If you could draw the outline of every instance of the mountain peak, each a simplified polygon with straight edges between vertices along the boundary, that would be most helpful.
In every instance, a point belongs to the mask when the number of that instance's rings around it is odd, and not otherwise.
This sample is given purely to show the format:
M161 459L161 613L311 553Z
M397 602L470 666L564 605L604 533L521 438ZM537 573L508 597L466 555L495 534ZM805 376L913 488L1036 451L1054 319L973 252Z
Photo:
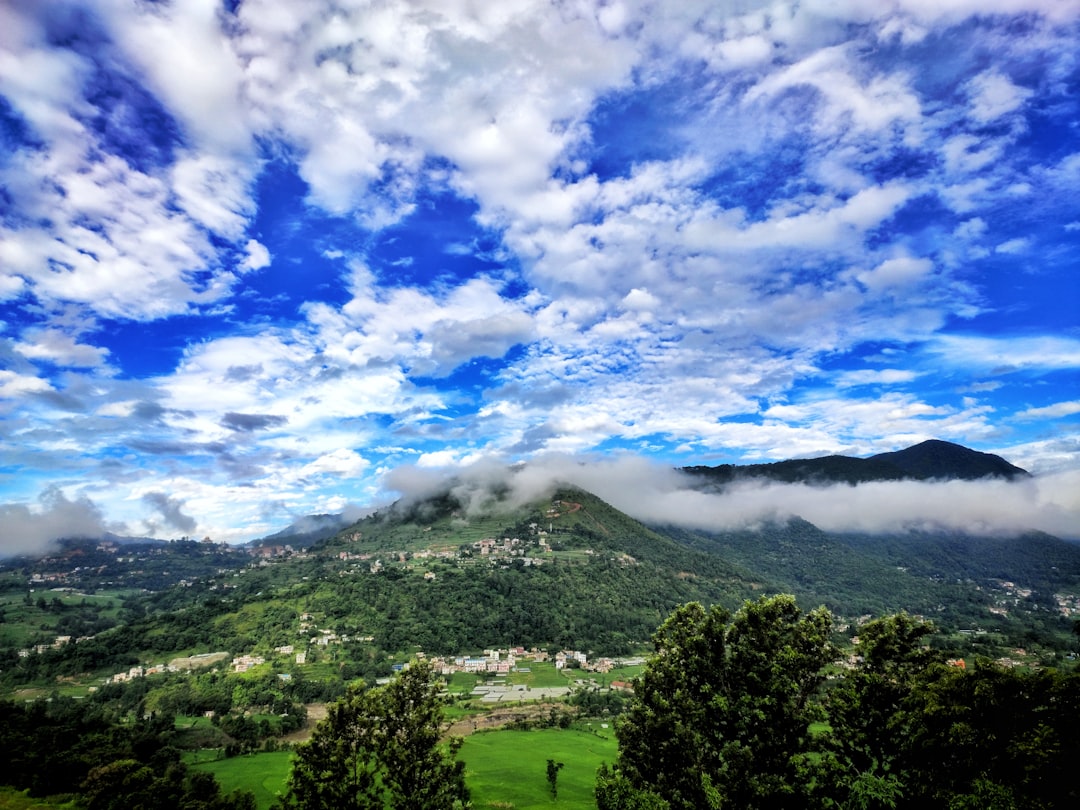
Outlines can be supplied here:
M703 477L713 485L723 485L732 481L750 478L761 478L791 483L810 483L817 484L840 483L854 484L876 481L913 479L918 480L972 480L989 477L1004 478L1010 480L1029 476L1028 472L995 455L973 450L964 446L941 440L928 440L902 450L861 458L837 455L808 459L794 459L765 464L707 466L682 468L684 472Z
M970 449L961 445L941 440L931 439L899 451L875 455L868 459L891 464L905 473L905 477L924 479L942 478L971 480L988 477L999 477L1010 479L1029 476L1028 472L1010 463L999 456Z

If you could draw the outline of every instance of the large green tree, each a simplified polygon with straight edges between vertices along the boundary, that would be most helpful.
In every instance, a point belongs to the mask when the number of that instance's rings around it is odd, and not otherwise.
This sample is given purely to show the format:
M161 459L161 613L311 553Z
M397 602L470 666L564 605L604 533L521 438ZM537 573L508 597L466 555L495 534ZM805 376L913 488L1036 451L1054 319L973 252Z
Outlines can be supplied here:
M327 717L318 724L310 740L297 748L283 806L297 810L445 810L468 805L468 793L464 780L464 764L455 758L461 741L440 742L443 701L430 664L418 661L383 687L366 688L362 685L350 687L345 697L329 707Z
M823 607L803 614L791 596L782 595L745 603L734 616L720 608L706 609L696 602L678 608L653 636L655 651L635 685L635 694L617 728L619 752L615 768L602 770L596 786L600 810L629 807L699 810L722 807L763 808L807 806L812 781L809 774L810 724L821 715L819 706L811 699L823 679L825 666L836 657L830 640L831 616Z
M819 781L832 787L825 788L843 805L866 810L897 807L907 790L902 757L902 743L912 717L905 707L912 693L925 678L930 664L943 661L944 656L925 645L925 640L934 630L933 625L903 613L872 620L860 628L855 649L855 661L827 693L825 702L831 729L827 739L829 755L823 762L826 772Z

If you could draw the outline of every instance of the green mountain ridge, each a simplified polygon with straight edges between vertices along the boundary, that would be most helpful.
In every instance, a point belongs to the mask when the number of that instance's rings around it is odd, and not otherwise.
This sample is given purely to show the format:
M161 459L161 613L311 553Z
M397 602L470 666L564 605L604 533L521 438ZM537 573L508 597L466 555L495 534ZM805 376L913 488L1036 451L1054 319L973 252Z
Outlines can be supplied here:
M741 530L707 531L641 523L585 490L565 486L529 504L512 502L510 487L458 496L460 482L449 481L440 493L400 502L353 523L306 548L269 544L245 549L190 541L114 548L65 546L65 553L36 561L23 559L0 565L0 684L9 689L45 676L77 677L119 671L137 663L218 650L269 657L286 645L320 655L320 678L385 674L391 662L419 650L444 656L513 645L581 649L595 654L620 655L640 647L675 606L692 601L732 608L763 593L793 593L806 608L823 603L844 622L902 610L926 616L950 632L991 633L999 650L1021 646L1058 652L1069 648L1072 614L1080 613L1080 545L1035 532L1008 537L978 537L955 532L912 531L878 535L829 533L798 517ZM76 644L54 644L61 627L93 629ZM61 584L72 595L43 599L32 590ZM40 645L36 655L18 656L17 649ZM331 637L340 645L323 649L319 639Z

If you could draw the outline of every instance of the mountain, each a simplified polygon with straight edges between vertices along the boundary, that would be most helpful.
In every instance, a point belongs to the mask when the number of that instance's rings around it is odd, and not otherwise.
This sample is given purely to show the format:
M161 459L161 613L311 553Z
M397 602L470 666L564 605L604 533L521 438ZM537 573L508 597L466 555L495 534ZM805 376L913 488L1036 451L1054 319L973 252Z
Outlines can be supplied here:
M868 461L891 466L901 470L907 478L943 480L954 479L972 480L990 477L996 477L1010 479L1029 477L1029 473L996 455L977 451L955 444L939 440L929 440L903 450L872 456Z
M267 536L251 541L247 545L253 547L265 547L287 545L297 548L305 548L335 535L352 521L342 514L313 514L301 518L279 531Z
M794 593L805 608L825 604L845 623L901 610L930 617L955 635L941 637L950 651L978 642L983 654L1004 655L1012 648L1058 651L1070 644L1071 624L1062 610L1080 603L1080 545L1042 534L989 538L928 531L878 535L840 535L795 518L736 531L707 531L643 524L584 490L565 487L533 503L515 504L497 491L462 501L450 482L443 494L395 505L356 522L305 549L279 554L186 540L125 552L98 549L0 568L0 593L9 593L0 630L0 687L11 689L29 681L88 673L88 678L125 670L138 661L166 661L183 653L223 651L271 656L286 646L308 651L323 668L321 678L380 677L394 661L419 650L450 655L508 646L581 649L597 655L623 655L639 648L677 605L693 601L736 609L744 600L768 593ZM29 658L17 657L15 648L48 643L61 634L94 637ZM26 598L30 588L63 586L81 593L66 605L59 599Z
M739 480L764 479L790 483L825 484L834 483L856 484L874 481L917 480L972 480L989 477L1012 479L1030 476L1028 472L995 455L977 451L952 443L939 440L928 440L903 450L879 454L865 458L836 455L810 459L796 459L764 464L704 466L683 467L682 471L698 478L708 487L717 487Z

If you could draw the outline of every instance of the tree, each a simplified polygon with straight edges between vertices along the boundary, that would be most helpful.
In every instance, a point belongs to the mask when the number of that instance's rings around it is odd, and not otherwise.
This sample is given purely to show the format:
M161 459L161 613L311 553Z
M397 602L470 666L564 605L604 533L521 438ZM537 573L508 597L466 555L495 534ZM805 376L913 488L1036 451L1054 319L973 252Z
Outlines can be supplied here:
M596 786L599 808L631 806L695 810L725 806L744 808L806 806L811 781L809 773L810 723L820 717L820 708L810 699L824 678L823 669L836 655L830 640L831 616L823 607L802 615L792 596L783 595L746 603L733 617L718 606L706 611L698 602L679 607L652 637L655 651L636 684L629 708L616 727L620 750L615 768L602 770Z
M935 630L931 624L901 613L867 622L860 630L856 647L857 662L828 693L825 704L831 727L828 743L831 756L826 762L831 772L828 778L833 796L854 808L896 808L905 792L901 761L901 744L909 717L904 706L931 664L942 660L943 656L924 645L924 639Z
M327 717L318 724L310 740L297 748L283 807L299 810L416 810L444 810L468 805L468 793L464 780L464 763L455 760L461 741L454 739L444 746L440 741L443 701L430 664L418 661L383 687L351 686L343 699L329 707Z
M554 759L548 759L547 762L546 776L553 799L557 799L557 784L558 772L564 767L564 763L560 762L556 763Z

